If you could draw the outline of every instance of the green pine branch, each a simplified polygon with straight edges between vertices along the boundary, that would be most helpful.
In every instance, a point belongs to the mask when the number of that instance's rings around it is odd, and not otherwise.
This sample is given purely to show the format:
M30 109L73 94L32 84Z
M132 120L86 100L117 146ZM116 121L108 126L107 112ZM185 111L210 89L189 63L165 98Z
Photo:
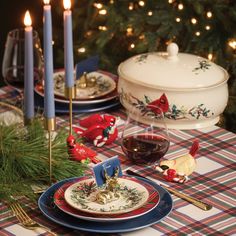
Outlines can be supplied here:
M35 120L32 124L26 128L21 125L14 125L8 126L0 125L0 196L8 198L10 195L26 193L28 194L32 191L31 184L44 184L49 182L49 165L48 158L49 152L48 147L48 143L43 126L40 120ZM69 160L68 157L66 142L68 131L62 130L58 130L55 138L52 142L52 178L56 181L71 177L81 176L88 167L84 164Z

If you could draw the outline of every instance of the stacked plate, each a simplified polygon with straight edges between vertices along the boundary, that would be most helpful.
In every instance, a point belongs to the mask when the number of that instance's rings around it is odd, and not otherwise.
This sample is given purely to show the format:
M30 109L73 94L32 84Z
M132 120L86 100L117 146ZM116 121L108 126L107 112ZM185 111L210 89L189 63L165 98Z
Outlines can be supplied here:
M112 233L127 232L140 229L154 224L160 221L171 212L173 204L170 194L160 186L148 180L137 177L123 176L118 179L119 187L117 191L110 193L107 202L103 202L104 198L103 189L97 187L93 178L85 176L82 177L66 179L53 185L45 192L40 196L38 203L39 207L43 214L53 221L64 226L78 230L102 233Z
M117 87L118 77L115 75L108 72L102 71L96 71L87 74L88 80L93 80L93 85L89 85L84 88L79 86L79 80L76 81L76 99L73 99L73 112L77 113L90 112L94 112L104 110L115 107L120 105L119 99L117 91ZM55 108L56 113L69 113L69 100L64 96L65 82L65 74L64 70L60 70L55 72L53 77L54 81ZM43 109L44 103L44 87L42 83L40 83L35 86L35 103L37 108Z

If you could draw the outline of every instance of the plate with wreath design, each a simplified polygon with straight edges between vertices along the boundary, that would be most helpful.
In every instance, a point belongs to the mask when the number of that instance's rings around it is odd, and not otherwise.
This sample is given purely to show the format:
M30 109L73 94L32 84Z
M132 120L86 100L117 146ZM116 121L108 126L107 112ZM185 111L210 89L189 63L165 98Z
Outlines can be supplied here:
M68 204L67 203L64 196L66 189L77 182L77 180L75 181L70 181L62 185L61 187L57 189L54 195L54 202L57 207L62 211L70 215L80 219L91 221L102 222L119 221L131 219L141 216L148 213L158 205L160 199L159 192L154 189L151 185L144 182L141 184L144 186L148 189L149 193L149 197L145 204L138 208L132 211L120 214L95 214L89 213L75 209ZM132 178L133 181L136 181L138 179ZM82 177L83 179L87 179L87 177ZM128 178L127 176L124 178Z
M93 71L95 72L91 72L86 75L86 79L83 79L84 77L79 78L81 79L75 80L76 90L76 98L79 99L94 99L99 98L106 95L110 93L116 89L116 83L113 79L112 77L107 74L102 73L98 71ZM64 98L65 96L65 75L64 71L59 71L55 73L54 74L54 94L60 97ZM82 79L84 80L82 83ZM80 86L80 84L82 85L84 86Z
M95 182L95 179L91 178L80 179L79 181L71 185L65 190L64 195L65 202L71 207L77 210L91 214L102 215L114 215L128 213L147 206L153 199L153 195L155 191L156 198L157 196L155 189L139 180L131 177L124 176L117 179L118 183L117 187L112 191L108 191L105 185L98 187ZM155 207L156 204L158 204L158 197L150 207Z

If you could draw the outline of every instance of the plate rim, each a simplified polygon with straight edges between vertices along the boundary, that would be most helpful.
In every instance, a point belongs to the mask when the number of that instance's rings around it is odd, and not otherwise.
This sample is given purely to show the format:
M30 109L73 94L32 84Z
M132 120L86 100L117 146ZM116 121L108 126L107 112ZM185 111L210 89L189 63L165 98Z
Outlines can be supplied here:
M93 106L97 106L95 107L90 108L90 107L85 105L73 104L73 113L77 113L94 112L101 111L113 108L117 106L120 106L121 104L119 100L115 98L115 99L99 104L90 104ZM66 107L60 107L63 106L67 106L67 104L65 103L57 103L56 101L55 106L55 112L61 114L68 114L69 110L69 105L66 109ZM35 94L35 108L39 109L43 109L43 97L37 94Z
M118 83L118 76L109 72L108 72L101 70L96 71L96 72L104 75L112 79L116 85L116 88L114 89L110 92L105 95L102 96L95 99L96 98L84 99L73 99L72 103L75 104L81 105L96 104L112 100L113 99L118 98L119 96L117 89ZM69 104L69 100L60 96L59 96L54 93L54 100L59 103L63 103ZM41 97L44 98L44 92L40 91L39 88L40 84L36 84L34 87L34 91ZM53 76L57 73L63 72L65 70L63 69L58 69L54 71ZM111 94L115 93L114 94L114 95ZM111 96L108 96L110 94ZM106 97L107 95L108 97Z
M77 112L80 113L91 112L95 112L109 109L114 107L120 105L120 102L118 101L113 101L115 102L111 103L101 106L94 108L88 108L84 109L80 107L76 108L73 107L73 113ZM62 109L57 107L57 109L55 106L55 111L58 113L68 113L69 111L69 107L68 110Z
M145 185L149 185L151 193L156 192L155 198L157 198L156 202L148 209L134 215L129 215L131 214L139 209L143 207L146 208L146 205L149 205L150 201L153 201L153 197L149 194L148 198L142 205L135 209L131 211L122 213L107 214L97 213L92 214L88 212L82 211L71 206L66 202L65 198L65 196L63 200L60 199L60 201L64 201L64 204L66 204L71 208L78 212L77 214L72 212L67 211L61 207L55 198L55 196L60 190L65 192L67 190L62 190L63 186L68 185L69 185L68 188L72 186L74 184L78 183L78 181L69 181L65 183L56 190L53 196L54 202L55 205L62 211L77 218L86 220L91 221L107 222L110 221L120 221L130 219L132 219L143 215L146 214L158 205L160 201L160 195L158 191L151 185L148 183L141 181L143 180L138 180L142 182L138 184L142 185L144 183ZM125 178L132 179L134 179L129 176L125 175ZM93 179L95 178L91 178L87 177L87 179ZM86 215L80 215L79 212ZM101 217L102 214L105 217ZM68 183L72 182L70 185ZM128 216L123 216L126 215Z
M50 198L49 202L51 200L50 191L54 191L54 188L57 187L57 188L67 181L69 181L77 178L79 177L74 177L62 180L51 186L47 191L42 194L38 200L38 205L41 212L49 219L56 223L69 228L72 229L84 231L88 232L103 233L120 233L129 232L145 228L146 227L150 226L159 222L165 218L172 212L173 208L173 201L172 197L168 191L161 186L154 182L140 177L137 177L131 176L138 179L141 179L146 182L152 185L156 188L160 190L162 197L159 201L163 202L162 198L166 198L165 202L169 204L168 211L163 214L164 215L154 221L147 223L144 224L146 225L141 225L134 227L132 222L138 219L143 219L145 217L147 217L147 215L151 216L156 213L156 214L160 215L159 213L159 209L155 209L161 206L159 204L151 211L143 216L125 221L126 222L130 222L131 220L132 225L122 229L105 229L103 224L103 228L98 229L94 228L94 224L92 224L92 227L86 226L76 225L72 225L69 220L66 222L63 221L54 215L50 215L42 208L49 208L49 206L44 204L46 204L47 203L42 203L42 199L46 197L45 194L49 194L48 199L50 196ZM75 218L75 219L77 223L77 220L84 223L84 222L88 222L86 221ZM118 222L114 222L114 224L123 224L123 221L119 222L118 220ZM96 224L96 223L100 226L101 222L90 222ZM75 217L69 215L72 219ZM108 225L111 226L110 222ZM104 224L106 225L106 221ZM61 212L64 214L66 213ZM52 204L52 202L49 203ZM155 212L158 211L157 213Z

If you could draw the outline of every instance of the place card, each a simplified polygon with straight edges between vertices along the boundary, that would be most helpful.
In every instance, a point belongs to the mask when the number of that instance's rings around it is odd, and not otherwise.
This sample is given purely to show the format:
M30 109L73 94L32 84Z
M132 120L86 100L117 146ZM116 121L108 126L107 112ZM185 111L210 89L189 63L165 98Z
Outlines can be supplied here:
M119 159L118 160L118 156L115 156L97 164L93 167L93 170L94 176L97 186L101 186L106 183L105 182L106 178L105 177L105 172L111 177L113 177L116 173L117 170L118 172L118 177L120 177L122 176L122 172Z

